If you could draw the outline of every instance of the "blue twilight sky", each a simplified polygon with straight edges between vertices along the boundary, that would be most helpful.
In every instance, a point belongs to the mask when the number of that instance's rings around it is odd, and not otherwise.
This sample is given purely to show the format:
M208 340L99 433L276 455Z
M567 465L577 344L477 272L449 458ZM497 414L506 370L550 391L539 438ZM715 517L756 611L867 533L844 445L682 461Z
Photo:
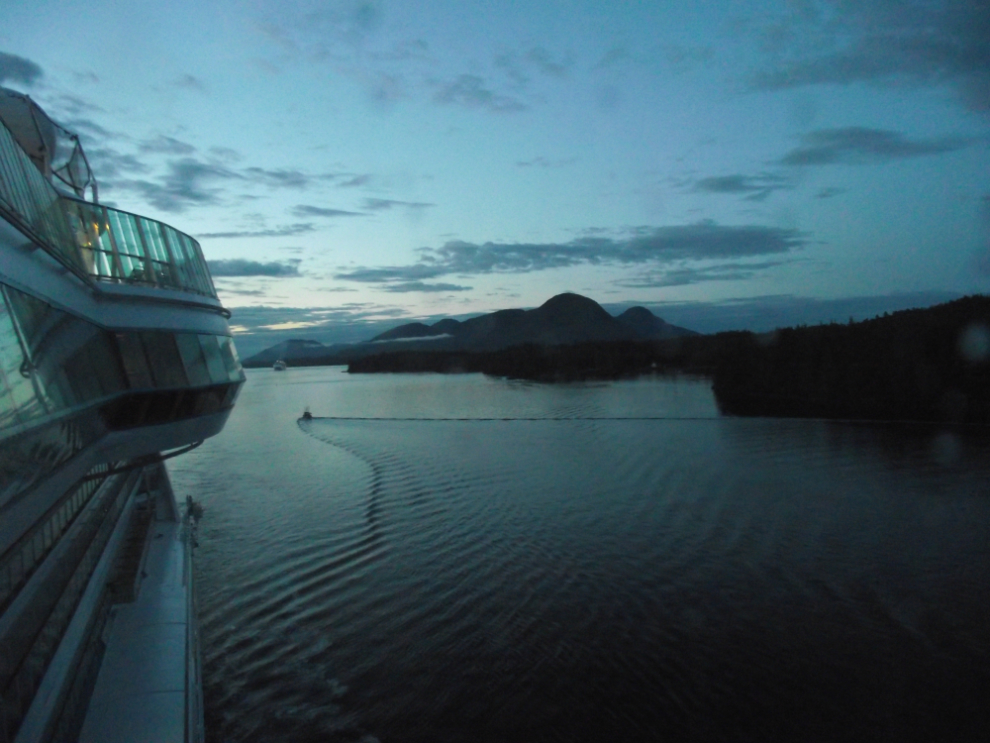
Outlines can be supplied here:
M607 305L646 304L674 321L702 308L723 308L718 326L757 327L780 321L773 308L798 307L797 321L848 315L990 289L990 4L983 0L946 1L636 2L307 2L178 0L162 3L31 1L0 6L0 84L28 93L61 123L82 135L106 202L165 221L200 239L222 297L244 329L270 325L328 331L341 325L538 305L559 291L578 291Z

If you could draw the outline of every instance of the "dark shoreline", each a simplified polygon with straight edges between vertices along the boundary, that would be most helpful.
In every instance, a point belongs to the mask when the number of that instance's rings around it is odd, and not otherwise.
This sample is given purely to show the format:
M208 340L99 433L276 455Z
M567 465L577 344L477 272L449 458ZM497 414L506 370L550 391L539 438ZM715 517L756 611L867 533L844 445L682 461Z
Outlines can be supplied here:
M783 329L763 335L743 331L651 341L623 341L554 346L528 344L490 352L446 351L404 351L373 355L351 361L349 373L435 372L444 373L479 372L494 376L543 382L627 379L648 374L687 374L710 377L720 411L732 415L837 419L936 422L990 426L990 297L973 296L925 309L903 311L865 321Z

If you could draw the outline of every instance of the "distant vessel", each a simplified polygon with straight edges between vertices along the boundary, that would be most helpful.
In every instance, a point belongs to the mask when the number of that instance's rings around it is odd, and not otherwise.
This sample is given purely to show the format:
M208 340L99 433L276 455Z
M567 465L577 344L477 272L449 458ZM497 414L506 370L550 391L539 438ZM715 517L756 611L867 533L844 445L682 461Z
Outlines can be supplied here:
M279 359L274 362L273 369L275 371L285 371L287 368L287 363L283 359Z
M200 509L189 500L182 508L176 501L163 460L188 450L222 430L245 379L222 307L198 242L168 225L98 203L97 185L77 136L57 125L28 96L0 87L0 741L203 741L202 690L192 568L195 522Z

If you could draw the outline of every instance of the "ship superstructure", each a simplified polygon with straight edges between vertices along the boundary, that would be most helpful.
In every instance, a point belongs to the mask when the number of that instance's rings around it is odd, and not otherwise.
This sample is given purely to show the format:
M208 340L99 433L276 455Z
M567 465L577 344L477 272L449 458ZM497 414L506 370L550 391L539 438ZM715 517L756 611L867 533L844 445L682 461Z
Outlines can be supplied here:
M175 501L163 460L220 432L245 379L226 320L198 242L167 224L98 203L97 185L77 137L59 127L28 97L0 87L0 743L75 740L201 740L203 735L197 635L191 568L191 513Z

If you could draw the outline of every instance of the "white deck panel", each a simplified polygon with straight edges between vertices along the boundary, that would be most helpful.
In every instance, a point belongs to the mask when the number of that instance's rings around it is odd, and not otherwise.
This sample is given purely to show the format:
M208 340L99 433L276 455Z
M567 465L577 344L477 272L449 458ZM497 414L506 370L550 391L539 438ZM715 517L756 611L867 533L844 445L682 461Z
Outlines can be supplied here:
M108 644L80 736L80 743L113 743L117 741L180 742L185 740L186 721L185 717L189 587L184 584L185 546L181 540L181 524L155 521L151 524L149 552L144 568L147 574L143 579L135 603L117 605Z

